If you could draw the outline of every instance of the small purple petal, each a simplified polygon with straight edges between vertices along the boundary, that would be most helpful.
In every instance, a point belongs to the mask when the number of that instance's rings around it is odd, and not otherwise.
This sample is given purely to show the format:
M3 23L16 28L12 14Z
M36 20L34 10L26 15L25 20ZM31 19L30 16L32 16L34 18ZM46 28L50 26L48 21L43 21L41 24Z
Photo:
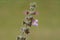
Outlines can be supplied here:
M38 26L38 23L35 22L31 24L34 26Z

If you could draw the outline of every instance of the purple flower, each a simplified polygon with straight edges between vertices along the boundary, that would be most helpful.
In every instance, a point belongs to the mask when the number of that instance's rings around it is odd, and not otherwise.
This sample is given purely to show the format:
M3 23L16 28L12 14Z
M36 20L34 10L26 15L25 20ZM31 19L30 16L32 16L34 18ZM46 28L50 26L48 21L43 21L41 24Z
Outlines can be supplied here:
M33 21L32 24L34 26L38 26L38 20L37 19Z

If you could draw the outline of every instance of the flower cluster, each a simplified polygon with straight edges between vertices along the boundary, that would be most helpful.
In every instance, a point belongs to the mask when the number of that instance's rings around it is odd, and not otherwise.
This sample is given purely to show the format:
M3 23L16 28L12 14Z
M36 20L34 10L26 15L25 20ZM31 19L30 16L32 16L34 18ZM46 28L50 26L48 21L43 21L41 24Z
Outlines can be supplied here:
M17 40L26 40L26 35L23 34L26 34L28 35L30 33L30 29L28 29L32 27L30 26L36 26L37 28L38 24L38 19L35 19L34 16L35 15L39 14L36 12L36 3L34 2L32 3L30 3L30 5L29 10L25 11L24 14L26 15L23 21L23 26L25 27L21 28L21 36L18 36Z

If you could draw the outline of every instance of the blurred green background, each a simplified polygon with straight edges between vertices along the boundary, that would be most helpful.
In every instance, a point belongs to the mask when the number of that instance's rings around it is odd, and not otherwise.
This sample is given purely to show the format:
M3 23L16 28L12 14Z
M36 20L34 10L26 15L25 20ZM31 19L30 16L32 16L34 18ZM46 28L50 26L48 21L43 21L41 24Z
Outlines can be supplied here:
M60 40L60 0L0 0L0 40L16 40L17 35L21 32L19 32L20 28L21 26L22 28L22 20L24 19L25 15L23 13L25 10L29 8L29 3L33 2L37 2L38 8L37 6L37 10L39 13L40 14L36 17L39 21L39 26L37 27L31 27L31 32L28 37L28 40Z

